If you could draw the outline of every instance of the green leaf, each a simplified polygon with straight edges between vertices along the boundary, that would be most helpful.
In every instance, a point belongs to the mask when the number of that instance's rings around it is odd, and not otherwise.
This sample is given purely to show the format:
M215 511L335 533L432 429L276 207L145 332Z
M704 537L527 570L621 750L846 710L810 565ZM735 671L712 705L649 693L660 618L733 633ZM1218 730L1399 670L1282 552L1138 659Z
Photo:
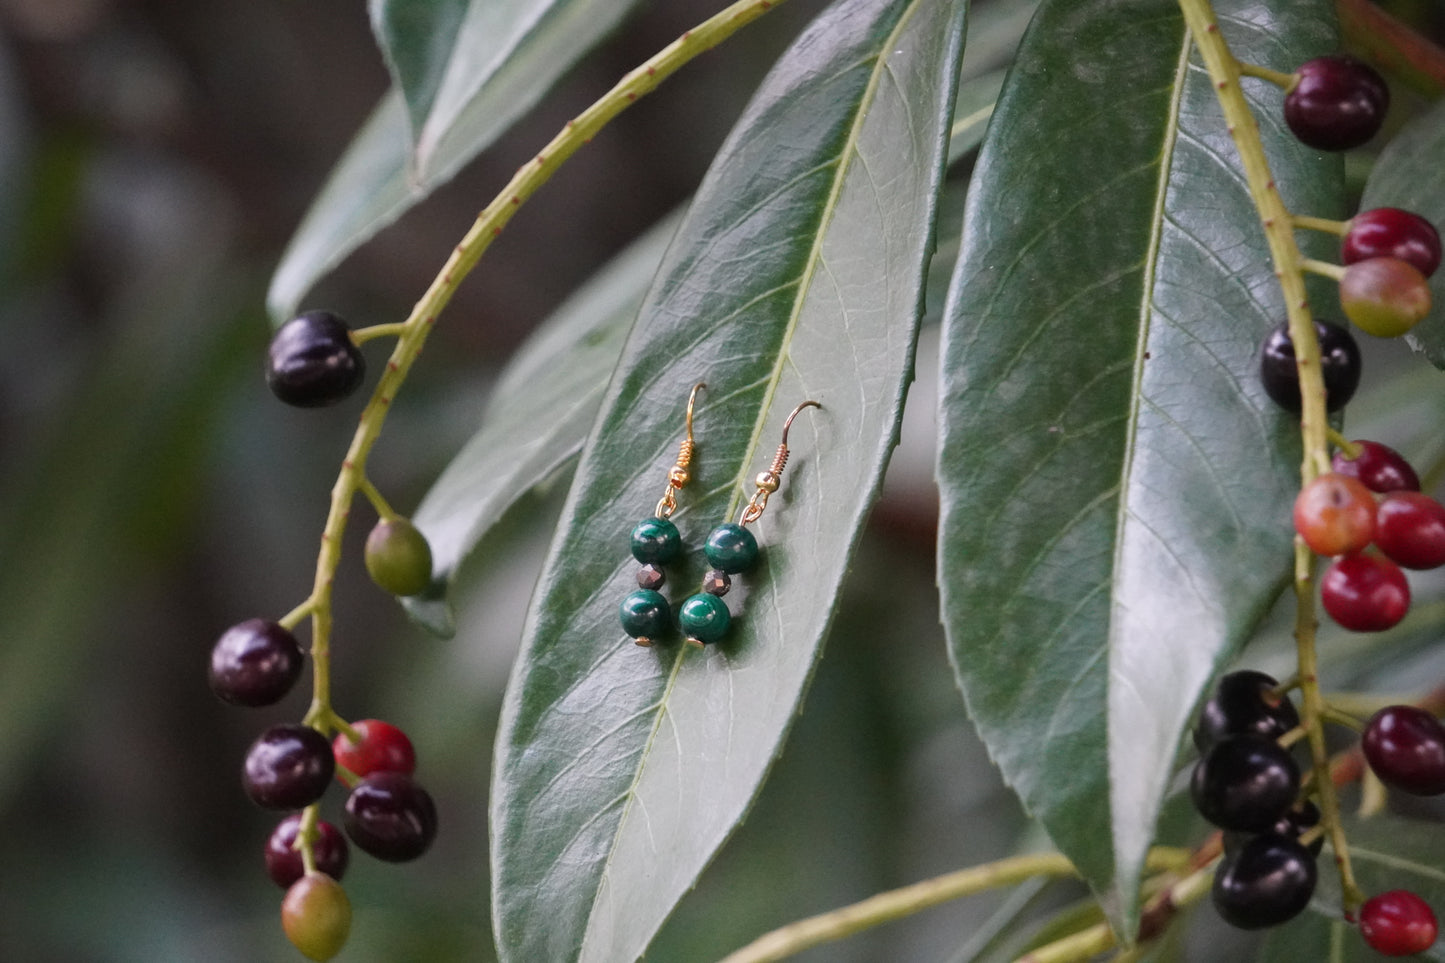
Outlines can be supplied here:
M458 32L468 12L468 0L371 0L368 4L373 30L393 79L394 87L402 92L413 132L419 132L430 112L457 45ZM487 6L506 9L508 5L491 2Z
M1385 815L1362 821L1347 819L1345 827L1351 856L1358 883L1367 896L1399 888L1414 892L1439 912L1445 905L1445 841L1436 822ZM1264 963L1364 963L1381 959L1381 955L1368 948L1355 925L1343 921L1339 879L1328 858L1321 857L1318 885L1308 913L1271 932L1258 959ZM1420 957L1445 961L1445 944L1437 943Z
M1116 925L1128 930L1137 914L1137 880L1178 746L1198 695L1241 644L1283 585L1291 559L1289 505L1297 484L1298 442L1256 382L1257 345L1285 315L1264 240L1208 78L1192 51L1174 0L1050 0L1032 25L996 109L975 175L965 219L963 251L945 312L942 387L940 583L952 658L973 719L1005 777L1106 904ZM1272 4L1269 10L1233 0L1217 4L1224 35L1241 58L1281 69L1332 47L1330 4L1317 0ZM1302 147L1282 128L1279 91L1251 81L1246 84L1285 200L1301 211L1334 212L1342 205L1340 164Z
M289 318L314 283L355 249L445 183L532 107L561 75L620 21L637 0L474 0L456 34L457 43L424 124L419 127L416 159L412 153L412 131L407 98L395 88L385 95L336 166L290 242L272 279L267 302L275 324ZM429 55L417 54L416 60L428 62ZM436 69L433 65L422 72L429 77ZM414 87L408 94L425 99Z
M629 340L578 472L534 602L502 716L492 794L494 921L503 960L634 960L748 808L798 709L833 611L835 596L896 435L914 344L962 36L964 0L842 0L819 17L774 69L720 152L668 255ZM697 453L675 520L690 547L699 545L710 527L735 516L776 445L786 413L807 397L823 403L792 425L790 463L781 488L754 529L764 558L727 596L736 618L729 638L703 652L670 638L649 649L633 645L618 627L617 604L635 585L627 535L637 520L652 514L680 439L688 390L706 380L696 413ZM669 570L666 592L677 603L697 585L704 567L695 551Z
M1398 207L1417 213L1439 228L1445 227L1445 171L1439 161L1445 149L1445 103L1441 103L1416 119L1383 150L1367 181L1360 205L1361 210L1379 207ZM1445 275L1438 271L1430 278L1433 306L1428 316L1405 337L1416 351L1422 351L1436 368L1445 368Z
M680 218L670 215L618 255L576 292L530 337L501 375L479 429L437 479L412 517L431 543L434 577L448 593L459 565L512 503L574 459L590 430L624 340ZM421 597L403 600L412 617L437 634L450 637L455 631L454 617L447 598Z

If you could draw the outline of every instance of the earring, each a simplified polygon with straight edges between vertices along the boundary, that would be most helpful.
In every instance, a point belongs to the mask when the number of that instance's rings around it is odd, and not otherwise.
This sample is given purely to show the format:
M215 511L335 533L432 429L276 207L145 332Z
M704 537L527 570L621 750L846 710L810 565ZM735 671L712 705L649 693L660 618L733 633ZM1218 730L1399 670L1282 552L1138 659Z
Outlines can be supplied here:
M672 622L669 604L658 590L666 581L661 565L675 559L681 553L681 540L677 527L668 519L677 506L676 493L690 482L689 468L695 447L693 436L693 415L696 396L707 385L698 382L691 390L686 411L686 438L681 442L675 465L669 470L667 487L652 516L641 520L631 532L631 553L642 566L637 575L639 589L624 597L618 611L623 630L639 645L650 646L654 640L670 630Z
M810 400L798 405L785 420L781 441L770 467L755 477L756 490L743 508L736 523L723 523L710 533L703 551L713 569L704 576L702 591L686 599L679 610L679 623L689 643L698 647L717 642L727 634L731 620L729 609L722 599L731 587L731 575L747 571L756 563L759 550L756 540L746 526L761 516L771 494L779 489L781 475L789 454L787 443L788 430L796 416L806 407L822 408L818 402Z

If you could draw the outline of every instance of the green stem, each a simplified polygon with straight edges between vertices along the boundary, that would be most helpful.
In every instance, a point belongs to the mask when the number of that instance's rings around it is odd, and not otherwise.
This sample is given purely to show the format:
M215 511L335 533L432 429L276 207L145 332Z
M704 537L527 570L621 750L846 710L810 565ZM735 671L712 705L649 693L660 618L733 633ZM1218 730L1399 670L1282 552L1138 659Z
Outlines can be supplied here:
M401 517L391 507L368 477L364 475L358 479L358 486L376 511L383 522L391 522Z
M1208 70L1231 135L1239 152L1250 194L1258 211L1285 302L1290 336L1295 348L1302 404L1301 423L1302 446L1301 485L1308 484L1317 475L1330 470L1325 403L1320 351L1309 309L1301 267L1302 259L1293 234L1294 220L1279 195L1260 141L1257 125L1239 86L1239 64L1225 43L1208 0L1178 0L1185 20ZM1338 799L1329 776L1329 762L1321 719L1323 704L1319 690L1315 644L1316 621L1313 586L1314 557L1298 537L1295 548L1296 640L1304 725L1308 732L1323 821L1328 828L1340 872L1346 913L1352 912L1361 902L1339 816Z
M356 330L351 333L351 339L355 345L360 345L375 338L391 336L399 337L406 332L406 323L393 323L376 325Z
M392 403L439 316L459 286L515 213L570 157L627 107L652 91L679 68L786 0L739 0L680 37L625 76L612 89L568 123L534 158L526 163L479 215L403 324L377 326L399 337L361 417L331 492L327 517L322 532L310 604L312 627L313 697L306 719L324 732L337 718L331 709L330 672L333 586L350 507L357 493L365 487L365 467Z
M314 606L314 601L308 598L280 619L277 623L288 630L292 630L305 618L312 613Z
M1327 437L1330 443L1340 450L1347 459L1352 460L1358 457L1362 453L1363 448L1347 438L1332 427L1327 427Z
M1338 281L1342 280L1345 272L1344 266L1309 258L1302 258L1299 263L1300 268L1306 271Z
M1292 90L1299 82L1298 74L1280 72L1266 67L1240 62L1239 67L1240 75L1264 80L1277 86L1287 93Z
M769 933L724 958L720 963L772 963L824 943L835 941L958 898L1040 877L1074 877L1078 872L1062 854L1046 853L1013 857L951 873L894 890L881 893L846 907L792 923ZM1189 862L1190 855L1187 851L1165 847L1157 847L1149 853L1146 865L1152 870L1175 870Z
M1342 237L1347 233L1351 222L1328 219L1304 215L1294 215L1292 219L1296 229L1308 229L1328 233Z

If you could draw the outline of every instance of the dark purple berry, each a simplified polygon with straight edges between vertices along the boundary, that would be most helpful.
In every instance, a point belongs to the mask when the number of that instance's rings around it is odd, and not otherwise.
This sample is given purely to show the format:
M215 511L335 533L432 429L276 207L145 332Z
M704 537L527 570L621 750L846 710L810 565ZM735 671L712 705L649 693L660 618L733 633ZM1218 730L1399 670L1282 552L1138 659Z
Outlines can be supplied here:
M279 724L265 731L252 745L246 757L242 783L249 797L260 806L273 809L297 809L307 806L321 797L333 776L335 763L330 742L317 730L301 724Z
M351 338L348 325L332 313L325 311L311 311L300 315L283 325L275 334L270 344L266 373L267 382L273 393L283 402L300 407L321 407L334 404L346 398L360 386L365 376L365 362L361 351Z
M1366 440L1356 440L1352 443L1359 447L1359 453L1353 458L1346 457L1343 451L1336 451L1332 460L1332 466L1335 472L1356 477L1370 490L1377 493L1385 493L1402 490L1420 491L1420 482L1417 474L1409 463L1397 451L1383 444Z
M1200 751L1205 752L1217 742L1229 736L1250 733L1275 740L1299 725L1299 717L1292 703L1287 697L1273 694L1279 682L1264 673L1248 670L1241 670L1224 675L1219 680L1212 695L1202 708L1199 721L1194 731L1194 741Z
M265 861L267 872L271 879L285 890L304 875L304 865L301 853L293 847L302 819L301 814L293 814L284 818L268 838L265 849ZM318 838L312 844L317 870L338 881L342 879L349 863L349 847L344 836L336 827L326 821L317 821Z
M273 704L286 695L298 679L304 664L302 649L292 633L278 624L258 618L245 621L231 628L218 640L211 654L209 683L216 695L232 704L255 707Z
M1284 98L1284 114L1287 125L1300 141L1319 150L1343 150L1359 146L1370 140L1381 127L1389 105L1389 90L1383 79L1372 67L1346 56L1326 56L1307 61L1296 72L1297 82Z
M1268 833L1249 839L1232 857L1224 860L1217 871L1212 888L1213 903L1223 919L1232 926L1244 929L1255 929L1279 925L1299 914L1309 903L1317 881L1317 867L1314 857L1295 839Z
M1269 831L1292 806L1298 793L1300 781L1299 769L1290 753L1273 740L1253 733L1227 737L1214 745L1197 763L1191 778L1191 796L1196 807L1205 819L1222 829L1251 832Z
M1413 706L1395 705L1380 709L1368 722L1361 741L1363 752L1370 767L1381 780L1390 786L1413 795L1432 796L1445 793L1445 727L1430 713Z
M437 832L438 823L436 810L430 795L409 776L392 772L378 772L357 783L345 805L344 828L351 840L364 851L380 859L391 862L405 862L419 857L429 848Z
M1342 243L1341 260L1346 265L1378 257L1394 258L1410 263L1426 277L1434 273L1441 261L1442 249L1439 234L1431 223L1415 213L1396 208L1385 207L1360 212L1351 219Z
M1332 412L1343 408L1353 396L1358 386L1361 373L1361 355L1357 343L1347 330L1331 323L1316 320L1315 331L1320 343L1322 373L1326 391L1326 408ZM1271 332L1261 349L1260 366L1261 379L1267 394L1281 407L1294 414L1300 414L1301 402L1294 346L1285 323Z

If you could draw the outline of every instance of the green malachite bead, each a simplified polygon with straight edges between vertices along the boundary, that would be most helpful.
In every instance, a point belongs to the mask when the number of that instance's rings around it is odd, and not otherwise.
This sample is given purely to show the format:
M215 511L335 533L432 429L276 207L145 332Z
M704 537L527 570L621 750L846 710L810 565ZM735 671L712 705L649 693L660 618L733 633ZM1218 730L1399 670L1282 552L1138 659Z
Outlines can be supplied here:
M623 599L619 608L619 616L624 631L633 638L655 640L666 634L670 628L670 613L669 606L664 596L653 590L639 590L631 593Z
M654 516L644 519L636 525L631 534L631 551L636 560L644 564L662 564L674 559L681 553L681 541L679 532L675 525L666 519Z
M705 644L715 643L725 637L730 624L730 614L726 604L718 596L702 593L689 597L682 605L679 611L679 622L684 633L689 638Z
M704 550L706 556L712 566L725 573L735 574L747 571L756 563L759 550L755 539L750 531L737 523L726 523L715 528L708 537Z

